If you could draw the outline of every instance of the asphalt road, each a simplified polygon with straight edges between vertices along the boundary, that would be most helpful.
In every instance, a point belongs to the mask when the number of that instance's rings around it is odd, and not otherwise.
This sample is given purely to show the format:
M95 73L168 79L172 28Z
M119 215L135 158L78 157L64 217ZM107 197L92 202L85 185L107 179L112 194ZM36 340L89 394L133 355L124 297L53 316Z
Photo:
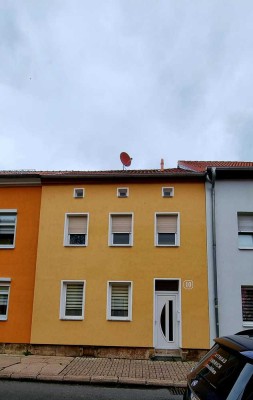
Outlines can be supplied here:
M167 389L161 388L157 389L112 387L107 387L87 385L76 385L48 383L13 381L4 381L0 381L0 396L1 400L43 400L47 399L54 400L84 400L148 400L182 400L183 396L179 395L174 395Z

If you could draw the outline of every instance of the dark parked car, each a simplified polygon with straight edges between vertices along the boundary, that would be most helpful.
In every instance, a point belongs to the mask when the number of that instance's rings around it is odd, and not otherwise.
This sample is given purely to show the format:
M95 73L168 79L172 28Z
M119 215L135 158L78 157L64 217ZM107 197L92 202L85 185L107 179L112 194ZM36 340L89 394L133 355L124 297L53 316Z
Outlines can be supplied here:
M253 329L243 331L233 335L215 339L215 343L213 347L188 375L187 389L184 395L184 400L237 400L253 400Z

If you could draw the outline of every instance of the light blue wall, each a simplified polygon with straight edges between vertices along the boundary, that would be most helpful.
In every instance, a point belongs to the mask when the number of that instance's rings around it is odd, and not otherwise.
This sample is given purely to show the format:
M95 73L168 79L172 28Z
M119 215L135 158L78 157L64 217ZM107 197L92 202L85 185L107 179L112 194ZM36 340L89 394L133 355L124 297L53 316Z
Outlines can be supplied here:
M216 181L215 187L216 205L216 228L217 258L218 287L219 307L219 322L220 336L231 334L247 328L243 326L242 319L241 296L241 285L253 285L253 250L240 250L238 247L238 236L237 213L246 211L253 212L253 181L242 180L240 181ZM209 298L210 334L212 340L215 336L214 305L213 286L212 240L211 221L211 185L207 182L206 187L207 223L209 282Z

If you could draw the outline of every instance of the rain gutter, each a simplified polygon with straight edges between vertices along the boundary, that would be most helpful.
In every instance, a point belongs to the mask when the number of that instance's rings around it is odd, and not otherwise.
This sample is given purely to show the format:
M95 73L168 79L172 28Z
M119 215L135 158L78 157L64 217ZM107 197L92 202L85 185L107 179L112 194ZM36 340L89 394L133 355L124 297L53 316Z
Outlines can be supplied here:
M216 172L216 168L212 166L211 171L211 179L207 174L207 180L211 183L212 187L211 189L212 203L211 209L212 219L212 246L213 268L213 272L214 294L214 300L215 320L215 327L216 337L220 336L219 335L219 311L218 309L219 305L218 292L217 271L217 258L216 237L216 224L215 203L215 190Z

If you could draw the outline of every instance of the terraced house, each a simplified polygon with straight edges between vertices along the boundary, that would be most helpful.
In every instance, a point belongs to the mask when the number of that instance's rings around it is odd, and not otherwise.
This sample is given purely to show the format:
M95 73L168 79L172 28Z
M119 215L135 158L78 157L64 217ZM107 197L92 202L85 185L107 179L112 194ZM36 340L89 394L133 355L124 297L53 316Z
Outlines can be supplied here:
M37 251L41 193L40 179L36 174L23 172L1 172L0 175L0 351L6 351L14 346L23 349L22 344L30 343L34 287Z
M1 191L9 190L4 201L0 198L2 213L10 210L11 217L15 216L15 247L0 250L1 261L4 254L8 268L2 274L1 299L8 307L8 314L2 306L1 312L6 314L5 321L0 321L0 342L30 343L29 349L32 353L130 356L133 352L140 357L146 358L155 354L172 352L188 357L209 348L208 279L206 241L205 173L188 171L180 168L160 170L133 170L86 172L39 172L33 177L39 186L30 188L28 183L17 188L1 187ZM10 329L21 306L21 302L31 305L27 317L27 330L31 329L31 336L19 337L18 330L10 341ZM29 263L29 280L22 286L25 297L29 293L29 300L22 296L22 289L15 295L15 285L24 282L24 263ZM4 240L5 228L0 227L2 244ZM15 173L10 172L5 179L13 180ZM29 194L33 189L37 194L36 200ZM24 174L20 173L15 179L24 179ZM13 262L15 253L18 260L15 267ZM12 286L7 295L5 288ZM8 194L13 193L13 202Z
M42 191L31 342L35 346L47 344L49 352L67 344L79 354L118 354L136 352L142 357L147 357L154 353L154 349L192 351L209 348L209 329L206 242L204 174L176 169L167 170L80 172L55 172L41 173Z

